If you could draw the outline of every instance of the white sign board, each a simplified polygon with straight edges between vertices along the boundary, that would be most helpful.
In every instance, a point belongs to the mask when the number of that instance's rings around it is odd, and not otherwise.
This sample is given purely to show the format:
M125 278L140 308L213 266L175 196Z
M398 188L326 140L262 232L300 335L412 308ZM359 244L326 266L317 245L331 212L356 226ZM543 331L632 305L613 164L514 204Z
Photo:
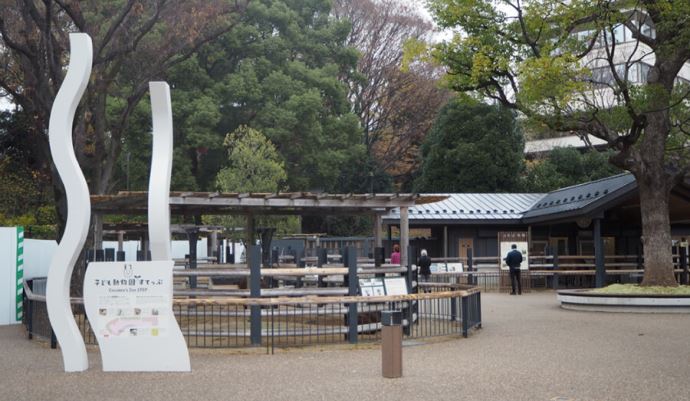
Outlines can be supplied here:
M384 279L386 295L408 295L408 290L406 281L404 277L390 277Z
M381 278L373 278L369 279L359 279L359 284L362 296L384 296L386 295L384 283Z
M463 263L459 262L460 263L447 263L447 271L450 272L463 272Z
M521 270L529 270L529 264L528 252L529 248L529 237L528 232L522 231L512 231L510 232L498 232L499 254L499 258L501 262L501 270L509 270L509 268L505 261L506 256L512 249L513 244L517 245L517 250L521 252L523 260L520 267Z
M190 371L190 365L187 347L172 310L172 275L173 261L151 261L147 262L91 262L86 272L84 284L84 302L87 315L100 347L104 371Z

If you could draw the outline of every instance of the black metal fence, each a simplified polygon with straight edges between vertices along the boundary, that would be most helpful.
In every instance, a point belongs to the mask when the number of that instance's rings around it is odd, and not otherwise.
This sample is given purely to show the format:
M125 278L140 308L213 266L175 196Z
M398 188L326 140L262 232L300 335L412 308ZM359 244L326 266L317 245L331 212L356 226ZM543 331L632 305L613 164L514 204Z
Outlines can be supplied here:
M353 344L380 341L381 311L394 309L403 311L403 330L405 338L416 339L438 336L467 335L471 329L481 327L481 312L480 293L478 289L455 284L430 285L421 283L424 291L419 294L377 297L348 296L343 297L255 298L215 299L175 299L173 305L173 311L189 347L216 348L265 346L268 353L278 347L304 346L343 343ZM25 291L25 311L24 322L30 339L35 336L50 340L52 347L56 345L48 320L44 296L32 292L33 282L27 281ZM85 314L83 305L79 299L73 299L72 309L79 328L87 344L96 344L96 340Z

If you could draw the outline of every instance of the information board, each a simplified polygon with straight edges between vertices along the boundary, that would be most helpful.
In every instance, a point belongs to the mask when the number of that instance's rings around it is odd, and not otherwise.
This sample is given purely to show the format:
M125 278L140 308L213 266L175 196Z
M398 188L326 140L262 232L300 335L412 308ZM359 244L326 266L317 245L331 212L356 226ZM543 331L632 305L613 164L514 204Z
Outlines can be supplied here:
M84 303L87 315L100 347L104 371L190 371L189 357L186 345L172 310L172 275L173 261L150 261L148 262L90 262L87 269L84 284Z
M388 277L384 279L386 295L407 295L408 293L407 283L404 277Z
M528 232L498 232L499 251L501 266L501 270L509 270L508 266L505 262L505 257L512 249L513 244L517 245L517 250L522 253L523 261L520 267L521 270L526 270L529 268L528 249L529 246L528 241Z
M385 286L382 278L372 278L370 279L359 279L359 284L362 297L363 296L382 296L386 295Z

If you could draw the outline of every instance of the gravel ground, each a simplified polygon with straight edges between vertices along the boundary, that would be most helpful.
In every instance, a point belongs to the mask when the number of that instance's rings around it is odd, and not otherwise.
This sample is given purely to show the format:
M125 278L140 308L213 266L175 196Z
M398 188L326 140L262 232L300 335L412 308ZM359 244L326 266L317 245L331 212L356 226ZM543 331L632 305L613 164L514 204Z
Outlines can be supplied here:
M482 294L483 328L468 337L419 345L411 343L403 349L404 376L400 379L382 379L380 372L380 350L376 347L357 349L330 348L293 350L265 356L265 348L247 353L235 351L191 349L193 373L156 374L106 373L101 371L99 354L96 349L89 353L91 369L83 373L63 373L60 353L39 342L26 340L21 326L0 327L0 401L43 400L360 400L530 400L644 400L655 401L690 400L690 315L593 313L561 310L552 292L512 296L501 294Z

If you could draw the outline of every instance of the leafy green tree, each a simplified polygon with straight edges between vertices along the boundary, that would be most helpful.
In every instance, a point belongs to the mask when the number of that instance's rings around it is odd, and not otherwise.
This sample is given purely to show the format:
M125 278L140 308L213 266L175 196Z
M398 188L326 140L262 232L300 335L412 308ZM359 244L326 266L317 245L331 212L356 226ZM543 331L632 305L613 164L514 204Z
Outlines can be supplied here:
M610 153L606 152L590 151L583 153L576 149L570 148L555 148L542 160L537 160L528 164L526 173L523 179L523 189L528 192L547 192L561 188L607 177L620 173L622 171L608 162Z
M350 113L346 85L340 80L355 71L357 52L345 46L349 25L329 17L330 2L326 0L253 0L233 32L205 46L198 55L177 66L169 78L175 89L172 95L177 130L176 144L182 149L190 175L196 178L198 187L203 190L213 187L217 172L227 163L223 148L223 136L244 124L261 131L276 147L284 163L287 174L287 186L292 190L324 189L330 191L337 189L337 181L344 167L365 157L360 140L360 130L356 116Z
M218 190L224 192L252 192L273 193L283 190L287 176L282 158L273 144L260 132L246 126L242 126L226 136L224 143L227 150L228 166L219 171L216 182ZM258 227L275 227L279 233L294 233L299 231L299 220L295 217L259 217L256 222ZM221 224L227 227L243 227L247 221L239 217L215 217L207 220L215 224Z
M33 117L27 130L20 135L27 136L43 160L51 160L47 132L50 111L56 94L64 78L65 66L69 50L68 32L87 32L93 41L93 61L90 82L75 118L74 136L75 152L93 194L103 194L112 191L117 184L113 179L122 148L132 131L128 129L131 117L148 91L148 81L163 79L172 67L186 60L206 43L231 30L240 14L244 12L246 1L166 0L131 0L103 1L32 1L3 2L0 13L0 89L28 115ZM50 174L57 207L58 225L60 234L67 215L65 194L56 170L50 166L45 171Z
M522 157L523 139L515 119L513 112L500 106L483 104L467 99L457 99L452 101L442 109L434 126L422 145L422 155L423 159L421 173L415 183L415 191L422 192L490 192L513 191L517 189L519 184L519 177L523 167Z
M5 111L0 113L0 226L25 226L27 237L38 238L54 238L56 223L55 209L53 205L53 194L50 188L50 177L44 173L47 164L37 154L29 139L20 134L26 130L31 118L21 111L11 112Z
M645 260L644 285L677 285L673 271L669 209L670 192L676 184L687 177L690 171L689 150L685 145L690 128L688 86L675 78L690 59L690 24L686 23L690 10L690 2L667 0L622 1L618 0L539 0L522 2L509 0L429 0L428 4L439 26L458 32L453 39L434 48L434 56L448 68L448 84L459 92L474 92L493 99L557 131L589 134L607 141L615 153L609 160L618 167L629 171L635 176L639 190Z
M268 193L277 192L284 188L283 184L287 178L283 162L275 147L263 134L256 130L245 126L241 126L226 136L224 144L228 150L228 157L229 165L218 173L217 180L218 189L224 192L261 192Z

